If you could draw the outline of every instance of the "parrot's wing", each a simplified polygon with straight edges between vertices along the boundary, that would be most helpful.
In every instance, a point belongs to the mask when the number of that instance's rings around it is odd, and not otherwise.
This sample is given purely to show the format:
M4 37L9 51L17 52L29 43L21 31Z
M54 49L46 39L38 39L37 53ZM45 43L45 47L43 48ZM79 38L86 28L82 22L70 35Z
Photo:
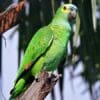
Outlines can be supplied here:
M36 62L39 57L41 57L41 55L43 55L50 46L52 44L53 38L53 34L49 27L46 27L42 28L38 31L37 32L32 39L29 44L28 48L27 48L21 64L19 68L15 82L18 81L18 80L23 74L29 70L32 65Z

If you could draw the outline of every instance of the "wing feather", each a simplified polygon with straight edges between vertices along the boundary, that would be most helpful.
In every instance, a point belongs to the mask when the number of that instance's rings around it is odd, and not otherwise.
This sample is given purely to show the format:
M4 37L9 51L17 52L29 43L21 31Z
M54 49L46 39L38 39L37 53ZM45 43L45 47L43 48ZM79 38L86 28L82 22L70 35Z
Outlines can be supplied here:
M44 27L42 28L38 31L36 33L33 37L29 44L27 48L21 64L18 71L16 79L17 81L21 75L27 70L30 69L32 63L33 64L38 58L39 57L45 53L47 49L48 47L49 49L51 42L52 44L53 38L53 34L49 27L47 26L48 27Z

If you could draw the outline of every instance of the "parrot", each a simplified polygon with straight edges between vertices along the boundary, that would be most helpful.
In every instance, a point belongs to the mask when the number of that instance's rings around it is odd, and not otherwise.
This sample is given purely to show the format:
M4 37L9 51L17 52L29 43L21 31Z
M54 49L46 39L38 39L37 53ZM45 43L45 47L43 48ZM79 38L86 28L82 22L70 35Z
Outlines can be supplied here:
M10 93L11 94L10 99L11 100L15 98L24 92L34 80L34 77L36 77L43 71L54 72L59 66L61 62L64 58L66 53L67 53L67 48L68 42L70 39L72 29L71 26L72 20L76 20L77 8L74 4L62 4L57 10L53 18L50 23L46 26L44 26L38 30L32 38L30 42L29 43L28 47L27 47L23 58L18 70L15 81L14 82L14 86Z

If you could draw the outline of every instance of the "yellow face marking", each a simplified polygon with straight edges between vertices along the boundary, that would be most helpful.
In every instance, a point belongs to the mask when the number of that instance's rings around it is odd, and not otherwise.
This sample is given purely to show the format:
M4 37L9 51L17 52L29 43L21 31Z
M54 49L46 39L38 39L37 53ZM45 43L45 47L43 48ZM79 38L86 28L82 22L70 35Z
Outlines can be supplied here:
M62 12L66 13L70 13L70 9L68 8L66 8L68 7L64 5L62 8Z

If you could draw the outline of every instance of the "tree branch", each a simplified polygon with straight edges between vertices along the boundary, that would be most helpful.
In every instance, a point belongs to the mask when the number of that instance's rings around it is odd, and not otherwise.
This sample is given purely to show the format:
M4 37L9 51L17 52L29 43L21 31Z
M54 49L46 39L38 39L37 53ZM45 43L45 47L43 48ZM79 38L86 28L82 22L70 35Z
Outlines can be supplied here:
M25 1L21 1L17 4L15 4L15 3L9 6L4 12L0 13L0 34L1 34L9 29L19 23L20 19L20 16L21 12L25 5Z
M62 75L57 75L51 74L51 76L48 76L50 75L46 72L42 72L39 76L38 80L39 78L39 81L38 82L34 81L30 86L25 92L26 93L24 93L20 96L15 99L17 100L44 100L45 98L48 94L53 88L57 81L61 76Z

